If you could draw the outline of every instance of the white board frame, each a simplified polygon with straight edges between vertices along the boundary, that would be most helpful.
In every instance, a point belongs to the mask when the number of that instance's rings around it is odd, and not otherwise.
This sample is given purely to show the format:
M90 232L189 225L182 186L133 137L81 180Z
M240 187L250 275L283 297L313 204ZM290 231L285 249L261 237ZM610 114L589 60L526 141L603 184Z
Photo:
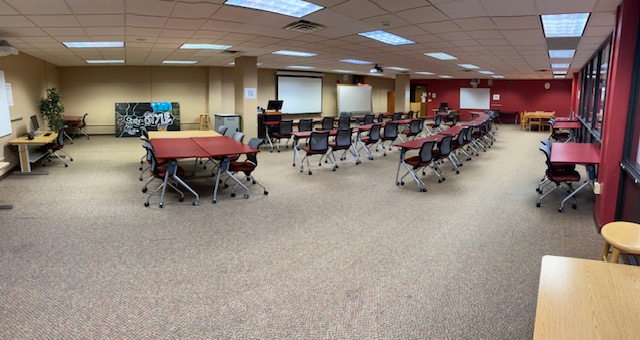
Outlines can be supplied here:
M337 111L339 116L341 112L348 112L354 115L356 115L372 113L372 98L373 90L371 85L353 85L339 84L337 87Z
M460 88L460 109L473 109L490 110L490 88Z

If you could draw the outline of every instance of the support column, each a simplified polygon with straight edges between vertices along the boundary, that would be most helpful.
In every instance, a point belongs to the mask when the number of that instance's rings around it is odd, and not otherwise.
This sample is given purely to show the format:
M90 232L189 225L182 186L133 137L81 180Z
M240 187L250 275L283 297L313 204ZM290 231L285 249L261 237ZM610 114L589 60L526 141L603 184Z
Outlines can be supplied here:
M242 130L245 134L245 142L254 137L257 137L257 92L257 57L242 56L235 59L234 77L235 95L235 113L240 115L242 120Z
M212 120L214 114L218 113L222 113L222 72L220 67L209 67L209 78L208 101L208 112Z
M410 74L396 74L395 79L395 112L408 112L410 109L410 99L409 95L410 87Z

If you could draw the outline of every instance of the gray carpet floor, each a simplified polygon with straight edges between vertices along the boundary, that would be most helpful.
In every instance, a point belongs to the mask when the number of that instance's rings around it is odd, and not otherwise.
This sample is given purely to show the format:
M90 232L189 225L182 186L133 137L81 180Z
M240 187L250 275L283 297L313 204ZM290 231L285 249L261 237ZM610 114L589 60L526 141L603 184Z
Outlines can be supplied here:
M292 149L278 153L260 152L255 177L270 191L267 197L254 185L249 199L229 196L230 189L223 189L216 205L211 203L212 180L207 169L186 180L202 195L199 206L192 206L193 196L187 193L185 201L179 203L177 194L169 191L164 209L159 209L157 196L146 209L138 169L144 152L139 139L92 136L90 140L81 138L63 148L75 159L66 169L57 159L47 165L49 176L10 176L0 182L0 202L13 204L15 209L0 211L0 337L7 339L60 338L379 339L524 339L532 337L541 257L546 254L596 259L602 243L593 223L594 194L589 189L578 195L578 208L556 212L563 193L552 194L536 209L536 187L546 168L538 142L549 133L521 132L513 125L500 125L494 147L465 163L458 176L445 165L446 181L440 184L432 173L426 174L427 193L418 192L412 180L404 186L393 185L400 151L394 150L356 166L351 157L334 173L329 166L315 167L312 177L292 166ZM193 167L193 161L184 161L188 173Z

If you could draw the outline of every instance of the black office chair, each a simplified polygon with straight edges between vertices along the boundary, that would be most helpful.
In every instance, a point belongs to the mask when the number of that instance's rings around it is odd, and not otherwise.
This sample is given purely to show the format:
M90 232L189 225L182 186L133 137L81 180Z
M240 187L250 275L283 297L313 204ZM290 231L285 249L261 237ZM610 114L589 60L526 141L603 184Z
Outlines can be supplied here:
M392 116L391 121L398 121L402 119L402 112L394 112Z
M406 115L406 117L404 118L409 119L413 119L414 117L414 111L409 111Z
M384 133L382 137L381 138L381 144L383 152L383 155L386 156L385 145L384 143L387 141L390 141L389 148L389 150L391 150L393 145L393 143L398 137L398 129L399 123L395 121L390 121L385 125L384 129Z
M451 145L454 153L460 154L460 152L464 153L467 157L466 159L467 161L471 160L471 156L470 155L464 147L465 146L467 145L466 138L465 138L467 134L470 130L469 126L463 128L453 140L452 139ZM462 163L460 162L459 166L462 166Z
M249 189L241 182L243 181L247 181L259 186L263 189L263 194L268 196L268 192L264 186L254 179L252 173L256 168L258 164L257 157L257 153L246 154L246 161L230 161L228 170L234 175L239 172L245 173L245 176L242 181L238 179L234 177L232 178L236 181L236 185L232 188L231 197L235 197L235 190L238 186L242 186L245 190L244 199L249 198ZM264 140L260 138L251 138L248 144L249 147L257 149L264 143ZM228 177L225 181L225 188L228 187L227 181L232 177Z
M43 148L47 154L46 159L49 162L51 162L51 157L54 156L64 163L65 167L69 167L67 163L61 155L59 155L59 152L64 153L68 158L69 156L69 161L73 161L72 157L68 153L63 150L64 144L64 134L65 128L60 129L56 138L55 142L43 145ZM45 163L43 159L42 166L45 166Z
M430 127L433 133L436 133L441 131L441 126L443 123L443 116L441 115L436 115L434 119L434 123L428 124L426 125Z
M338 130L345 130L350 128L350 117L348 116L340 116L338 122Z
M457 125L459 117L460 116L456 114L450 119L452 120L448 120L445 124L446 125L449 127L452 127Z
M380 132L382 124L378 123L374 123L371 128L368 135L363 137L360 137L358 141L361 146L358 151L364 148L370 160L373 160L373 155L370 149L371 145L375 145L375 151L378 152L378 148L381 140Z
M377 121L378 123L382 123L384 120L384 118L385 114L383 113L379 113L377 116Z
M417 173L422 169L422 175L425 176L425 168L428 167L434 171L439 176L438 172L435 170L434 163L433 151L436 141L424 141L417 156L409 157L404 160L410 167L405 175L402 176L400 180L396 182L396 185L405 185L404 179L407 175L411 175L418 184L418 191L425 192L427 191L426 185Z
M334 128L333 123L334 125L334 118L332 117L323 117L322 121L321 122L321 128L317 129L320 130L324 131L329 130L333 130Z
M450 161L454 167L456 174L459 174L459 161L455 157L453 153L452 142L454 136L450 135L446 135L448 136L443 137L438 144L438 149L434 151L434 157L436 160L436 162L444 161L446 159ZM443 173L440 181L446 180Z
M334 152L342 150L343 152L341 156L340 160L346 160L346 152L352 148L352 153L356 160L356 165L360 163L359 156L353 144L352 133L353 135L353 128L349 128L344 130L338 130L334 142L329 143L330 150L329 157L333 157L334 171L339 167Z
M272 138L276 140L277 148L277 152L280 152L280 145L282 139L286 139L285 148L288 148L288 142L292 139L293 125L293 120L280 120L278 131L273 133Z
M313 119L308 118L306 119L300 119L298 125L298 130L299 132L303 132L312 131L314 123L313 124Z
M561 187L569 194L573 193L572 183L580 181L580 174L575 170L571 170L567 169L565 170L554 168L551 162L551 149L545 145L543 145L538 148L545 154L547 169L545 175L548 180L556 185L554 188L543 194L539 198L538 202L536 203L536 207L541 207L541 201L552 192ZM577 208L577 201L575 196L573 196L574 203L572 205L573 210ZM559 207L559 212L563 211L563 207Z
M407 137L407 140L414 139L421 135L423 130L424 124L424 120L423 118L419 118L417 119L413 119L410 123L408 127L409 128L404 129L402 133Z
M364 125L371 124L373 124L375 116L372 114L366 114L364 118Z
M302 161L307 160L308 174L312 176L312 171L310 167L309 160L309 156L316 155L321 155L318 163L320 167L322 164L322 159L326 156L329 149L329 131L316 131L311 133L308 146L304 146L302 149L306 153ZM328 157L332 164L334 165L332 160Z

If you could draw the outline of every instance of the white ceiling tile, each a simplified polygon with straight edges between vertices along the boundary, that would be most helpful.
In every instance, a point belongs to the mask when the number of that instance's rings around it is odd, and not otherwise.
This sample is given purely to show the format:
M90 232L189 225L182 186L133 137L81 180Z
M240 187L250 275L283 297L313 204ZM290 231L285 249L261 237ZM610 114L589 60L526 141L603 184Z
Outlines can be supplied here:
M437 36L446 41L459 40L471 40L470 36L464 32L448 32L450 33L445 33L437 34Z
M443 21L449 18L441 12L436 8L432 6L424 6L426 7L415 8L410 10L398 12L395 14L399 17L413 24L427 23L432 22Z
M76 18L80 24L80 25L88 27L111 26L124 26L125 19L123 14L115 15L76 15Z
M204 23L201 29L207 30L218 31L231 32L236 30L243 26L241 23L229 22L220 21L214 20L208 20L208 21Z
M67 6L64 0L32 0L28 1L20 0L5 0L5 2L24 15L52 14L71 14L71 12Z
M477 40L481 45L486 46L507 46L511 44L505 39L501 38L499 39L479 39Z
M491 30L497 28L493 21L487 17L477 18L462 19L452 20L455 24L464 30L468 31L483 30Z
M75 27L80 25L74 16L70 15L56 15L50 16L36 15L28 16L28 19L32 21L37 25L41 27Z
M159 16L169 16L173 10L175 6L174 2L165 1L161 0L134 0L132 1L127 1L126 5L126 9L127 13L142 15Z
M45 36L47 35L42 29L35 27L9 28L0 27L0 30L2 30L3 34L6 34L10 36L22 37L23 36Z
M519 16L538 15L533 1L529 0L480 0L483 6L486 10L492 17L509 16Z
M3 16L6 15L14 15L19 14L19 12L13 9L13 8L3 1L0 1L0 12Z
M221 7L220 5L205 3L190 3L178 2L172 12L171 17L179 18L194 19L207 19Z
M542 29L540 20L539 16L526 16L524 17L493 17L492 19L499 29L503 30L506 29Z
M605 26L600 27L588 26L585 30L584 34L582 35L585 37L606 37L610 35L613 31L613 27L609 27Z
M596 0L582 0L578 1L572 0L536 0L536 5L540 14L548 14L569 13L590 12L594 10L596 2Z
M503 38L502 34L497 30L470 30L466 32L470 36L475 39L498 39Z
M428 34L424 34L422 35L414 36L410 36L407 38L418 43L428 43L437 41L441 41L442 39L434 35Z
M89 36L106 36L110 35L115 36L124 36L125 34L125 28L123 27L88 27L84 29Z
M85 36L86 34L84 30L84 29L77 27L47 27L42 29L48 34L52 36Z
M425 0L406 0L400 1L378 0L371 0L375 3L382 8L392 13L420 7L425 5Z
M371 17L372 18L363 19L362 22L366 23L378 29L383 30L388 30L394 28L409 26L409 22L406 21L395 15L391 14L386 14L386 15Z
M26 18L27 17L16 15L10 15L8 16L0 16L0 28L17 27L34 27L37 26Z
M599 12L602 11L615 12L617 7L617 6L621 4L622 0L599 0L595 9L595 10Z
M487 16L486 12L479 0L459 0L457 1L446 2L438 4L434 4L436 8L437 8L447 16L452 19L478 17L483 16Z
M544 38L540 37L541 38L522 38L506 39L514 46L521 46L525 45L529 46L534 45L539 47L537 48L546 48L546 42Z
M165 24L164 28L169 29L192 30L196 30L202 26L206 21L206 19L191 19L173 18L169 18Z
M120 14L124 13L124 0L64 0L74 14Z
M191 37L193 38L204 39L208 40L213 39L218 39L224 37L228 32L211 31L205 30L199 30Z
M416 26L404 26L406 27L391 29L387 30L388 32L408 39L413 40L408 37L412 36L428 34L425 31Z
M370 25L366 23L359 21L353 21L351 22L339 25L338 24L335 28L348 33L354 34L376 30L376 27ZM316 33L320 33L323 31L319 31ZM363 39L369 39L364 37L363 37Z
M24 37L20 38L20 40L28 43L54 43L58 42L54 39L48 36L41 36L39 37Z
M376 16L383 15L387 13L387 12L379 7L375 4L367 0L350 0L336 6L332 7L333 10L356 19L361 19Z
M438 33L457 32L462 31L461 28L451 21L442 21L444 22L430 23L417 25L422 29L434 34Z
M130 27L126 27L125 31L126 31L127 36L137 36L150 37L154 37L159 36L162 30L158 28L144 28Z
M132 14L126 14L126 25L132 27L158 28L163 28L167 20L167 17L157 16L144 16Z
M309 15L304 18L305 20L323 25L329 27L335 26L340 24L347 23L353 21L353 18L343 14L337 12L331 9L325 9L320 11L315 12Z
M161 37L174 38L189 38L193 35L193 31L189 30L185 30L167 29L163 29L161 33Z
M502 30L501 33L504 37L510 40L512 39L531 38L543 38L543 33L539 30L530 29L528 30Z
M609 26L613 27L615 24L615 12L599 12L595 13L591 13L591 14L588 21L588 25L591 26Z
M478 42L475 40L449 40L455 45L461 47L480 46L479 42Z

